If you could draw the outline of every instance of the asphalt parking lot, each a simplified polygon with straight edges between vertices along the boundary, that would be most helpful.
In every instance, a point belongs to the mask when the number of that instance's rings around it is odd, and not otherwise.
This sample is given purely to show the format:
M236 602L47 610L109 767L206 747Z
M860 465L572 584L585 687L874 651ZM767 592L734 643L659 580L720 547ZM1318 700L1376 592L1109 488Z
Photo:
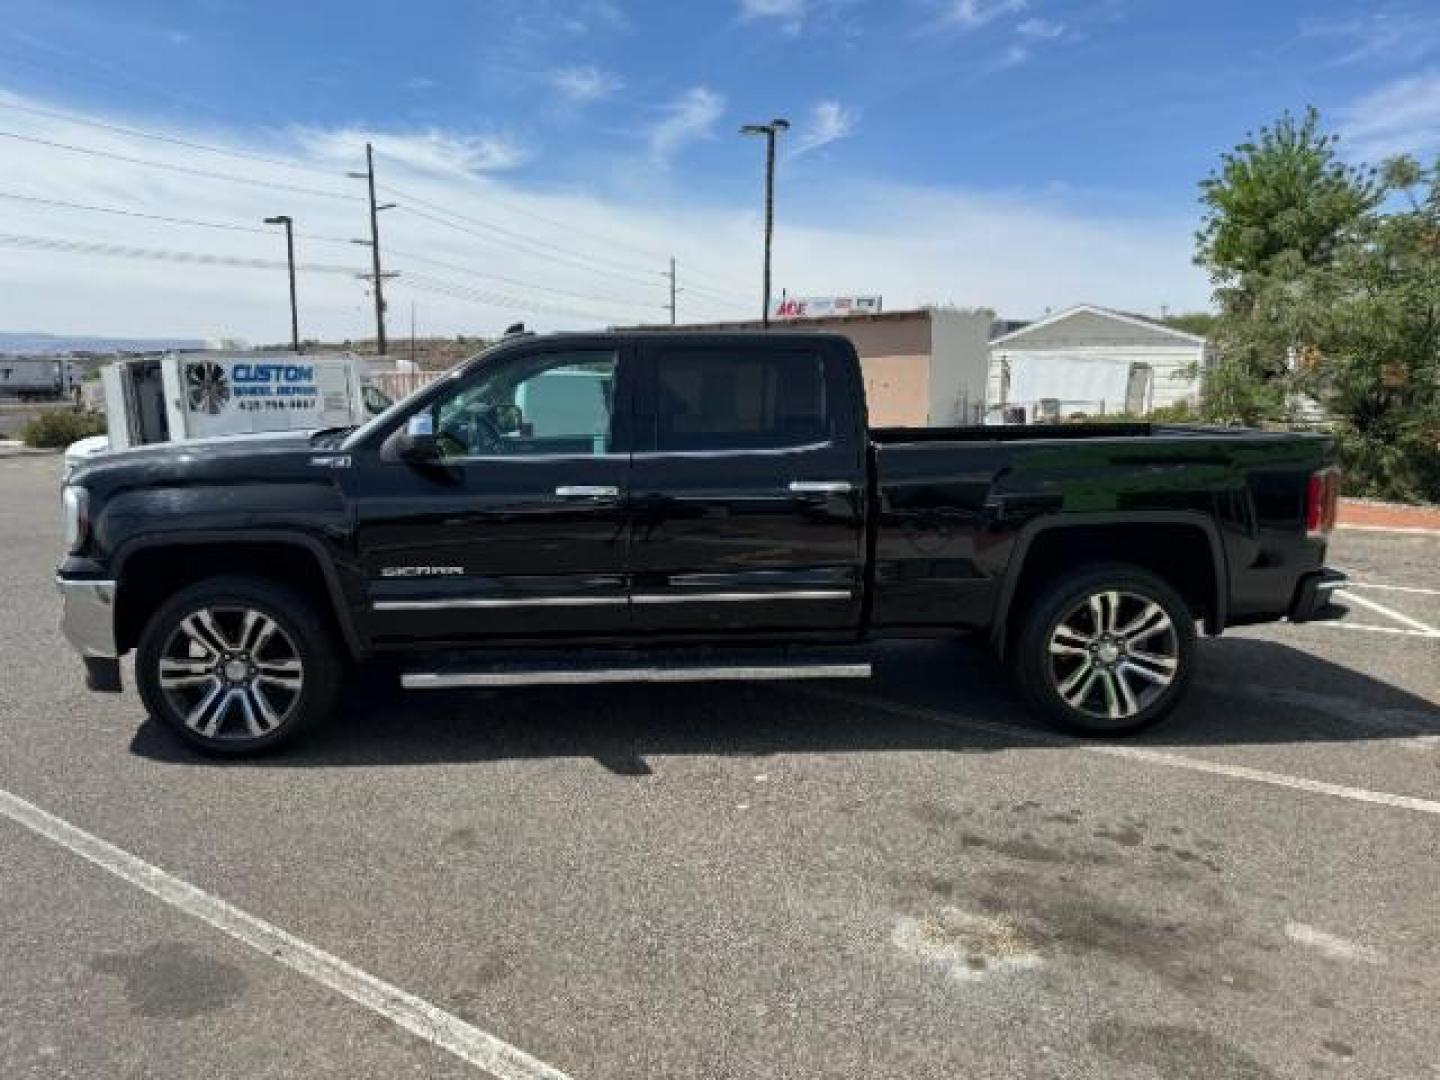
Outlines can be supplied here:
M812 1077L1119 1078L1440 1077L1440 537L1345 531L1331 557L1358 580L1337 622L1239 630L1206 645L1197 692L1163 728L1124 744L1077 743L1035 727L984 656L945 644L886 648L872 683L612 687L412 696L368 682L351 692L341 721L274 760L224 764L191 756L144 718L137 696L90 695L57 626L58 458L22 458L0 467L0 858L0 1075L7 1077ZM54 814L63 825L21 824L16 806Z

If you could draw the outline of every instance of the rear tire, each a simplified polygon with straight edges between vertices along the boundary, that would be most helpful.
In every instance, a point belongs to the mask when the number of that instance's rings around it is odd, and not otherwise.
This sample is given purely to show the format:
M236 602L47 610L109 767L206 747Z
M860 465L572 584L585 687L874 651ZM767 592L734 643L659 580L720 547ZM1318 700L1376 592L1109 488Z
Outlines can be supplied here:
M309 600L288 587L258 578L223 577L205 580L180 591L153 614L141 635L136 658L136 681L147 710L184 741L204 753L225 756L247 756L273 750L329 715L335 706L343 661L329 629Z
M1030 707L1047 720L1070 731L1089 736L1114 736L1136 732L1156 724L1173 710L1184 697L1192 677L1196 650L1195 624L1186 601L1166 582L1143 568L1118 564L1084 568L1047 584L1027 607L1018 629L1010 659L1017 688Z

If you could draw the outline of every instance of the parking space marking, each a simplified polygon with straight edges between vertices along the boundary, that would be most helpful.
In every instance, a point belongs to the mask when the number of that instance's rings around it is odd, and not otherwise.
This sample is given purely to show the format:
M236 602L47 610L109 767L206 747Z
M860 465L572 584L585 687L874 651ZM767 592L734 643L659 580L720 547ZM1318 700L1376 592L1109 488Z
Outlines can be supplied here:
M1360 596L1349 590L1338 590L1350 601L1393 620L1411 629L1432 637L1440 637L1440 630L1421 621L1368 598Z
M1411 594L1440 597L1440 589L1365 582L1351 580L1345 586L1347 591L1360 588Z
M1389 534L1415 535L1440 537L1440 529L1421 527L1380 526L1352 524L1340 524L1335 527L1340 530Z
M874 708L911 719L920 719L954 728L982 731L1044 745L1077 749L1090 753L1161 765L1179 769L1335 797L1351 801L1440 816L1440 802L1417 797L1375 791L1243 766L1227 764L1149 748L1105 743L1097 744L1055 733L1037 731L989 721L976 720L928 707L887 701L835 690L812 688L795 688L791 692L856 707Z
M377 1013L425 1041L503 1080L569 1080L567 1075L452 1014L226 902L1 788L0 815L64 848L181 911L208 924L275 961Z
M1322 627L1334 629L1362 631L1429 639L1433 639L1438 636L1432 632L1396 627L1352 622L1348 620L1312 620L1299 625L1306 627Z

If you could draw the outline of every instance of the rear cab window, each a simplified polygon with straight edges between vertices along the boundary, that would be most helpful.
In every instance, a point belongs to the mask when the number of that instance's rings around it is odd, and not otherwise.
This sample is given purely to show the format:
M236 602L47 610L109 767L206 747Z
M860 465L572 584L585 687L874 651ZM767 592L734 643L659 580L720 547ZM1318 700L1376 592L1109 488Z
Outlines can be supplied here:
M660 453L713 452L796 448L826 443L831 437L831 418L827 400L824 357L814 348L751 346L662 346L653 351L653 447Z

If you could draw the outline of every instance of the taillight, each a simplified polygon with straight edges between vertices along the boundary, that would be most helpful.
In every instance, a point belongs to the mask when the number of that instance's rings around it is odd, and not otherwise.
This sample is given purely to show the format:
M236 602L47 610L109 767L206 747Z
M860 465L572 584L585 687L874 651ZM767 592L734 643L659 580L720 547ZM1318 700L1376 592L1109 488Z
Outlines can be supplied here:
M1325 537L1333 530L1336 522L1340 487L1340 470L1333 466L1311 474L1308 481L1306 503L1306 530L1309 537Z

